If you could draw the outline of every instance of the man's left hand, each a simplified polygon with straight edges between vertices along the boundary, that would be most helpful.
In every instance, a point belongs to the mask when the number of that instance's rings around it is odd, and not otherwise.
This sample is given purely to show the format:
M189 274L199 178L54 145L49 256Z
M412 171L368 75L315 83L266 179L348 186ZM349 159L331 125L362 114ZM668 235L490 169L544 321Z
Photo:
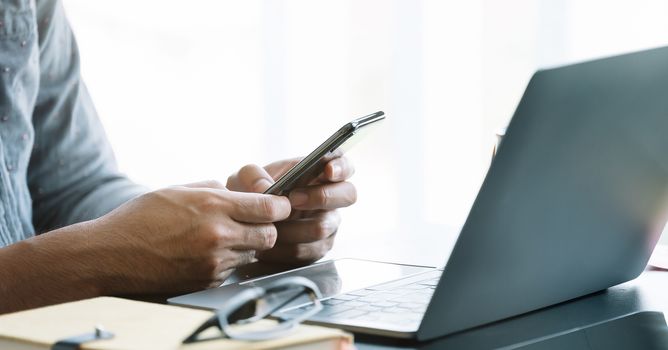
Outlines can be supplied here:
M275 246L269 250L256 252L256 257L262 261L304 265L314 262L321 258L332 248L335 236L341 220L339 214L336 209L349 206L355 203L357 195L354 185L346 180L350 178L354 172L353 165L344 157L331 160L327 163L322 174L317 180L305 187L295 189L290 192L289 197L293 210L289 218L283 221L275 223L278 233ZM262 193L294 165L298 163L300 159L290 159L275 162L268 165L263 168L256 165L247 165L228 178L227 187L231 191L254 192Z

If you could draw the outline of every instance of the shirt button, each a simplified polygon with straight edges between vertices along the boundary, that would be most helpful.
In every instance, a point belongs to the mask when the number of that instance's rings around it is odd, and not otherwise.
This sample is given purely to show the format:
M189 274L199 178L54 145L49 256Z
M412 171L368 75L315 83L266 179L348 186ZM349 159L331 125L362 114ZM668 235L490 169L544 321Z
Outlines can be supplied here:
M3 115L0 119L1 122L5 122L9 120L9 116L7 115Z
M10 163L7 163L6 166L7 170L11 172L12 171L14 170L14 166Z

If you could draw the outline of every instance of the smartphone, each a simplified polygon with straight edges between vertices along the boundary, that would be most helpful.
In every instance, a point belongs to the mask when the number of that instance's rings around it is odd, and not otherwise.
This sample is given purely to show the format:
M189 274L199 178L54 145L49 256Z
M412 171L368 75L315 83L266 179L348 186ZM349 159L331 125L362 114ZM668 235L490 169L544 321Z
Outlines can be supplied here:
M312 152L283 175L269 188L264 192L265 194L284 195L288 195L291 190L298 187L304 187L318 178L323 171L326 164L331 160L340 157L367 133L378 125L385 119L384 112L380 111L375 113L356 119L346 124L342 127Z

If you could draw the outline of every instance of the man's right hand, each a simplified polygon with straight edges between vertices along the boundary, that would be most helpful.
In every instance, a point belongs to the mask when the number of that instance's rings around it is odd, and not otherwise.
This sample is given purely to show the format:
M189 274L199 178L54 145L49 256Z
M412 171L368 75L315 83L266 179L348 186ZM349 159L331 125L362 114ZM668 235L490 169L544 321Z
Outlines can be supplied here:
M90 238L103 244L99 252L100 260L106 262L102 290L105 294L150 293L180 292L220 285L235 267L251 262L256 251L272 248L276 240L276 229L272 222L284 220L290 215L291 207L288 198L269 195L228 191L219 183L212 181L168 188L145 194L130 201L108 214L91 222Z
M190 291L220 284L236 266L251 262L255 252L273 247L277 233L273 223L289 218L291 207L287 197L229 191L217 182L205 182L190 185L170 187L140 196L128 202L101 218L68 226L0 248L0 314L9 312L102 295L153 294L169 294Z

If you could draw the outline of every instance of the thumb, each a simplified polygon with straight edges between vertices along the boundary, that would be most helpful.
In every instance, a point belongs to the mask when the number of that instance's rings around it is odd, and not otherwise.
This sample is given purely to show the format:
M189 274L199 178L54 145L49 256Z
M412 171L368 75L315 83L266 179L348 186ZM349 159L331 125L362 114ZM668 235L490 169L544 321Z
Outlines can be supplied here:
M241 188L242 191L249 192L262 193L272 185L274 181L270 174L263 168L254 164L249 164L240 169L236 175L236 181Z

